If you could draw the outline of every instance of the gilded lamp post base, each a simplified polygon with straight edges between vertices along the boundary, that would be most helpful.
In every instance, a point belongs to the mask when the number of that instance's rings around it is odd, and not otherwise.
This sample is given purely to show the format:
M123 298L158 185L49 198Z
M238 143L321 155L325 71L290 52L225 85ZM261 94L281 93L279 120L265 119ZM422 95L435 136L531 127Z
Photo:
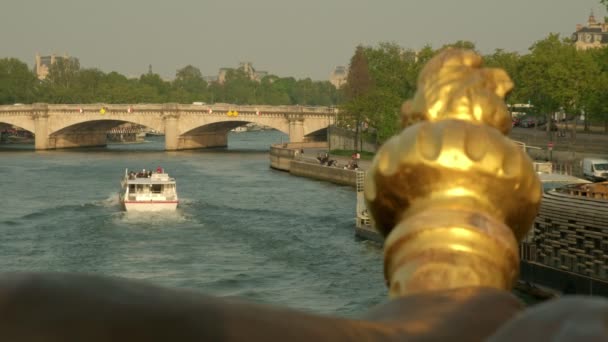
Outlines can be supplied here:
M504 224L485 213L448 207L449 208L434 208L414 214L400 222L393 230L385 242L385 274L388 282L390 296L394 297L420 292L470 286L484 286L503 289L510 289L517 279L518 259L518 245L509 228Z
M385 237L385 275L391 296L402 296L420 292L476 286L510 290L515 283L519 269L518 240L522 239L530 228L540 205L541 187L529 157L505 135L511 130L510 115L502 99L512 86L511 81L503 70L481 68L481 57L470 51L448 49L433 58L420 73L417 92L413 100L402 107L404 128L402 132L385 143L378 152L366 178L365 199L376 227Z

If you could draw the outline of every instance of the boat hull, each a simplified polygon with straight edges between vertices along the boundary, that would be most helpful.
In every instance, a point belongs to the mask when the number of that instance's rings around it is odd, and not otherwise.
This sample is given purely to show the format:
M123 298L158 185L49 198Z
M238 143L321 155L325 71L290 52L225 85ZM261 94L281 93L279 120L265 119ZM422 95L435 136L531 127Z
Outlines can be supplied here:
M123 206L126 211L137 212L145 212L168 211L175 211L178 205L178 201L123 201Z

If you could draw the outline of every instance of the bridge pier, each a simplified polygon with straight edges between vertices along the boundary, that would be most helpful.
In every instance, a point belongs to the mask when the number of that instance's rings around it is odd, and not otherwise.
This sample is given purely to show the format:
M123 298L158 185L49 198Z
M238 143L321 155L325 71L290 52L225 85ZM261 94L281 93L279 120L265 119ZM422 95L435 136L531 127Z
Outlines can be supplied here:
M304 142L304 130L303 123L304 119L299 115L292 115L288 117L289 125L289 142Z
M168 103L163 105L162 110L162 116L164 121L165 129L165 150L170 151L179 149L179 137L178 120L180 115L179 110L177 104L173 103Z
M165 117L165 150L178 150L179 142L179 135L177 121L177 117Z
M45 150L49 148L48 123L48 105L43 103L34 103L32 110L32 116L34 120L35 147L36 150Z
M228 134L224 132L206 132L201 134L193 135L189 135L181 136L179 139L178 149L194 149L212 147L227 147L227 139Z
M76 132L51 136L48 140L49 144L48 148L60 149L65 148L90 147L103 147L107 145L107 131L84 131L82 132Z
M194 149L210 147L223 147L227 146L227 132L208 132L185 135L180 135L179 128L179 121L181 114L178 105L173 103L168 103L163 105L162 112L165 128L165 150L169 151L189 149Z

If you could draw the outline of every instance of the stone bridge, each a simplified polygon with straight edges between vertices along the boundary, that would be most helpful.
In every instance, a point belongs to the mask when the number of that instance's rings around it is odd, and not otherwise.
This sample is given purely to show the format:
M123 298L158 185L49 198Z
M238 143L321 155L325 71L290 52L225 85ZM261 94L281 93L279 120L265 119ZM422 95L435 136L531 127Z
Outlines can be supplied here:
M34 133L35 137L35 149L41 150L77 147L106 146L106 133L111 129L127 122L141 125L165 134L165 150L177 150L227 146L227 135L230 130L248 123L253 123L271 127L289 135L290 142L306 142L306 137L325 129L336 121L337 109L332 107L231 105L227 104L199 105L186 105L169 103L161 104L75 104L69 105L36 103L31 105L10 105L0 106L0 126L4 124L13 125Z

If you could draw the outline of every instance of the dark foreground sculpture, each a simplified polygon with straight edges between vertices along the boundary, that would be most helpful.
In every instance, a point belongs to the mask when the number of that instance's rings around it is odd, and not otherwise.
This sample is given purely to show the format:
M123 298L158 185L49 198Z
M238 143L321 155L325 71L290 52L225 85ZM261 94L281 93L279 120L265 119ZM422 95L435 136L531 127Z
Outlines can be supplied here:
M481 57L469 51L446 50L431 60L421 73L416 97L404 105L404 130L385 144L376 157L367 178L365 197L376 227L385 234L385 275L392 300L371 310L359 319L345 319L308 314L286 309L206 296L192 291L162 288L131 280L89 275L53 273L16 273L0 275L0 341L297 341L382 341L395 340L418 341L515 341L608 341L608 300L598 298L566 297L526 309L510 292L518 273L518 242L530 227L540 202L540 185L528 157L504 136L511 129L508 113L502 100L513 84L502 70L481 68Z

